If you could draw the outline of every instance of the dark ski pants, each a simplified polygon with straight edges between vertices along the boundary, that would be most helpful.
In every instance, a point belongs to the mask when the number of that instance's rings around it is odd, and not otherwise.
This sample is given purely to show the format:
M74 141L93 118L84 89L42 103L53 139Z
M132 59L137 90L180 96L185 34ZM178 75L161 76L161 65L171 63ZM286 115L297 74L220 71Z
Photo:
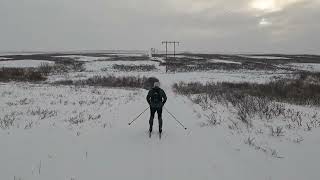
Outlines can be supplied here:
M152 131L154 116L155 116L155 112L157 112L158 116L159 132L162 132L162 122L163 124L162 117L162 107L150 107L150 115L149 124L150 126L149 131Z

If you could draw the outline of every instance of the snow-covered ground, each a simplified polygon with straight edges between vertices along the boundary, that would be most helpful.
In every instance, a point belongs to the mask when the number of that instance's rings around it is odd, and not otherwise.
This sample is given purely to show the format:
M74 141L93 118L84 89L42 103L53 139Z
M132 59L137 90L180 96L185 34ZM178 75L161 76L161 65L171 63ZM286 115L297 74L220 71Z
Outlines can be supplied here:
M0 69L1 67L10 68L22 68L33 67L37 67L43 64L53 65L55 63L51 61L37 60L11 60L9 61L0 61Z
M168 57L184 58L193 59L203 59L203 58L195 56L189 55L168 55Z
M131 57L136 57L147 56L147 54L145 53L111 53L109 54L110 53L104 55L111 56L116 56Z
M265 146L275 149L281 158L276 158L253 148L244 143L247 133L241 134L234 133L224 126L210 127L201 127L199 124L207 120L202 114L199 107L193 104L185 97L175 95L171 90L170 84L162 84L169 98L166 108L176 116L189 130L182 129L166 111L163 115L164 123L164 132L162 140L157 139L155 124L155 133L151 139L147 138L148 120L148 113L143 114L141 118L129 127L127 123L147 107L145 100L147 91L141 90L108 89L87 87L81 88L18 84L1 84L1 114L8 119L14 119L14 126L0 132L0 157L3 163L0 164L2 171L1 175L2 179L10 179L14 177L28 180L47 179L75 179L79 180L96 179L213 179L317 179L317 156L320 149L320 143L319 138L320 132L317 128L311 132L302 132L304 140L301 144L295 143L279 138L272 137Z
M62 57L70 58L74 59L78 61L85 61L85 62L89 61L93 61L101 59L107 59L110 57L92 57L88 56L74 55L65 55L63 56L57 56L55 57L60 57L64 58Z
M107 65L96 66L97 64L93 66L86 66L87 72L81 72L71 73L64 75L53 76L49 77L49 81L61 80L65 79L70 80L75 80L84 79L95 76L106 76L110 75L117 76L143 76L150 77L152 76L163 79L166 83L172 84L180 81L187 82L192 82L196 81L204 83L209 82L240 82L263 83L270 82L276 78L287 77L291 75L285 72L263 71L265 72L257 71L244 71L246 72L238 71L222 71L198 72L189 72L169 73L165 73L165 67L161 66L156 66L157 70L150 72L120 72L113 69L111 64Z
M0 51L0 56L4 56L19 55L27 55L40 54L44 54L44 52L4 52Z
M12 58L0 57L0 60L10 60Z
M210 62L215 63L219 63L234 64L243 64L239 62L224 60L216 59L212 59L210 60L208 61Z
M239 57L251 58L258 59L271 59L269 60L276 59L291 59L289 58L283 57L269 56L259 56L245 55L239 55Z
M315 72L320 72L320 64L310 63L291 63L287 65L290 66L295 69L310 71Z
M286 121L277 118L270 121L255 120L253 129L239 129L239 131L229 128L236 121L234 109L215 103L211 104L216 112L216 117L224 122L216 126L206 126L211 111L191 101L188 97L175 94L170 86L179 81L190 82L194 81L205 82L231 81L236 82L252 82L265 83L276 77L285 77L287 72L259 71L222 71L171 73L165 73L164 67L153 61L93 61L85 63L85 72L72 72L65 75L51 76L48 80L87 78L95 75L138 76L154 76L160 79L161 86L167 94L168 100L165 107L189 129L184 130L169 114L165 109L163 113L164 125L164 133L161 141L157 136L157 121L155 117L154 133L151 139L147 136L149 112L144 113L139 119L130 126L127 124L148 107L145 98L147 91L140 89L106 88L92 87L57 86L45 84L12 83L0 83L0 118L2 127L9 127L0 130L0 179L29 180L55 180L59 179L72 180L105 179L159 180L167 179L198 180L214 179L229 180L279 180L320 179L317 173L320 147L320 129L316 128L309 131L305 130L307 122L319 117L317 113L320 108L286 105L286 108L303 112L304 123L302 128L296 128L286 131L284 137L274 137L270 135L268 129L269 125L283 125ZM113 64L138 65L156 65L157 71L152 72L118 72L111 69ZM245 142L249 138L254 138L254 145L249 145ZM106 71L100 70L107 67Z

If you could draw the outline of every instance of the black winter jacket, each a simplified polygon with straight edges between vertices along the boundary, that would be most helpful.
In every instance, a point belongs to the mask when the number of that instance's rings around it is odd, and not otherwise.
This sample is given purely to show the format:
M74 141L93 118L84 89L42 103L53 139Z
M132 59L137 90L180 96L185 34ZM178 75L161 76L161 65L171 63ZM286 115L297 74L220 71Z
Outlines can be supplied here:
M163 106L166 102L167 101L167 97L165 93L162 89L158 87L155 87L153 88L149 91L147 97L146 97L148 104L149 102L150 107L155 108L159 108ZM161 102L155 103L156 102L152 102L152 98L154 94L154 93L158 92L160 94L161 98Z

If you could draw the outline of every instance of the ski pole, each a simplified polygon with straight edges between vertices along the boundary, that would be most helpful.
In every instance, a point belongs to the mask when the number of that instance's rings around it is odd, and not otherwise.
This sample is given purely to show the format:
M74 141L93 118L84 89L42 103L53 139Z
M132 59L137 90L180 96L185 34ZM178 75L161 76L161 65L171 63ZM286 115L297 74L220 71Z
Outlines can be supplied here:
M166 107L164 107L167 112L181 125L186 131L188 129L176 118L173 114L168 111Z
M134 122L143 114L149 109L149 107L146 109L140 114L132 121L129 123L128 122L129 126Z

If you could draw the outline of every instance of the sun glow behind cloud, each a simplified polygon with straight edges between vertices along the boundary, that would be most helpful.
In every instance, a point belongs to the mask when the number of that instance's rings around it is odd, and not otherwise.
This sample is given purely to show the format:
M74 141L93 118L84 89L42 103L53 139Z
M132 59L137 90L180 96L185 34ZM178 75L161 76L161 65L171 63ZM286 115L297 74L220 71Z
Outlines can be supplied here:
M252 2L251 0L250 7L252 8L260 11L269 12L281 11L282 10L286 7L290 5L304 0L253 0Z
M276 6L274 0L256 0L251 3L251 7L258 10L267 11L275 11L280 9L277 7Z

